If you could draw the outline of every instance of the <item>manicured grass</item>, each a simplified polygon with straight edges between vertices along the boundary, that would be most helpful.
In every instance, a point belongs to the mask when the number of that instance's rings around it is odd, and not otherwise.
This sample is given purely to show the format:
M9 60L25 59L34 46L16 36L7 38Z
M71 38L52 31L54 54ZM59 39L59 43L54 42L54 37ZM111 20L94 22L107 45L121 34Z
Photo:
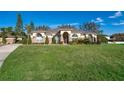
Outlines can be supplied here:
M51 46L44 45L46 46L40 45L33 45L29 46L21 46L17 49L10 55L8 57L0 70L0 80L56 80L105 80L124 80L124 45L49 45Z

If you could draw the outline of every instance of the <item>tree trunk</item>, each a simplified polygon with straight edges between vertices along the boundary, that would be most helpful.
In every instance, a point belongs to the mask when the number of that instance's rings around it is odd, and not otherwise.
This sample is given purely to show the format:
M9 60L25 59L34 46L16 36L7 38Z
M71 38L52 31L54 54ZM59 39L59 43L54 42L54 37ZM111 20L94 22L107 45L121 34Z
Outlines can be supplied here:
M29 38L29 34L27 40L27 44L28 46Z

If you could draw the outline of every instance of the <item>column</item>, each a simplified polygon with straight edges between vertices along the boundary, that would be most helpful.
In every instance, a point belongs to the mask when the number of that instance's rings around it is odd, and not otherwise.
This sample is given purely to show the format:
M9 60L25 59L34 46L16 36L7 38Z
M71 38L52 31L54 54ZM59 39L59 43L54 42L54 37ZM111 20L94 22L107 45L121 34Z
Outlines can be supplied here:
M60 35L60 43L64 43L63 40L64 42L63 38L63 35L61 33Z

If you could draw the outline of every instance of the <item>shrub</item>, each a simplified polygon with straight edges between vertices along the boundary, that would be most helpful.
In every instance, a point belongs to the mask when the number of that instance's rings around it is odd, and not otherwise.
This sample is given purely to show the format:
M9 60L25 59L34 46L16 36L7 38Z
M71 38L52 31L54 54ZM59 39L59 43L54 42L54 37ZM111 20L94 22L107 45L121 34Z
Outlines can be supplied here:
M55 44L56 44L56 40L54 36L52 39L52 43Z
M107 38L105 36L101 35L97 35L97 44L106 43L108 42Z
M2 39L2 43L5 44L6 44L6 37L3 36Z
M32 41L30 35L29 38L27 42L29 43L27 44L32 44Z
M83 44L84 40L82 39L78 39L77 45L78 44Z
M78 44L78 39L74 39L69 43L72 44Z
M49 39L47 35L46 37L45 44L49 44Z
M89 39L87 38L83 40L83 43L86 44L90 44L91 43Z
M63 44L63 41L60 41L59 44Z
M2 43L5 44L6 44L7 40L6 42L6 38L7 36L5 31L4 30L1 34L2 39Z
M78 42L72 41L70 42L69 43L69 44L74 45L78 44L76 43Z
M21 42L23 44L27 44L27 38L23 38Z
M16 37L16 42L14 43L21 44L27 44L27 38L26 37L21 40L17 40L17 39Z
M70 44L91 44L90 40L88 39L83 39L85 40L81 39L73 39L71 43L70 41Z

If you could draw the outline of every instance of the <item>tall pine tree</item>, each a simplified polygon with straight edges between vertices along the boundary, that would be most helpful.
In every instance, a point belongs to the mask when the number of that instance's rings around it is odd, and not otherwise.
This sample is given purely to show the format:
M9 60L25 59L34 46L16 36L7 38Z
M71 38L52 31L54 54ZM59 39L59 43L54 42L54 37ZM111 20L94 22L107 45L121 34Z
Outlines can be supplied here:
M16 30L18 36L22 37L23 31L23 21L21 15L22 14L17 14L17 21L15 30Z
M31 28L31 31L34 31L35 30L35 26L33 22L31 20L30 24Z

